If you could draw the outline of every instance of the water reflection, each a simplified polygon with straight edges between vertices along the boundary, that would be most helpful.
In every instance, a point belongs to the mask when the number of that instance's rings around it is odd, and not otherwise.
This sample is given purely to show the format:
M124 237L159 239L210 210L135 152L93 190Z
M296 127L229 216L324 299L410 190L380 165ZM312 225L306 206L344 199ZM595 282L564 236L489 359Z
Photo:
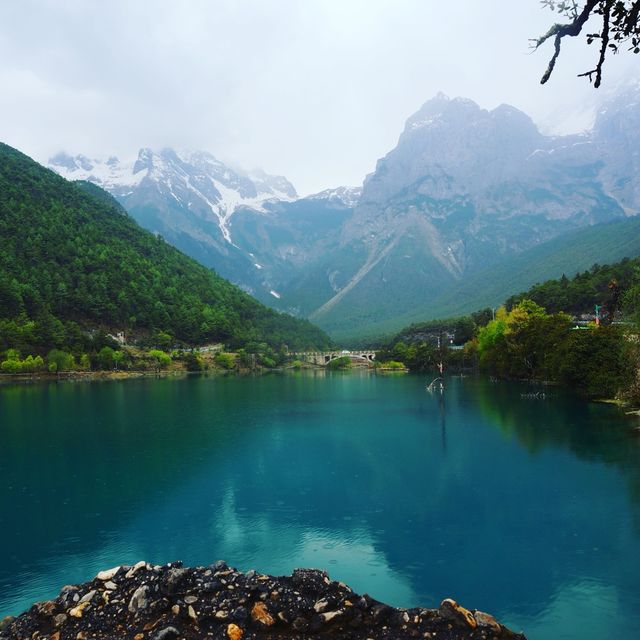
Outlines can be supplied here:
M101 568L122 562L183 560L190 564L206 564L223 557L240 568L288 574L296 566L321 566L359 590L398 605L435 604L445 595L495 613L535 638L558 638L548 630L570 624L569 598L594 604L582 620L622 614L621 630L639 622L638 613L638 504L625 486L634 487L638 471L636 442L626 420L608 407L588 405L562 395L542 404L520 399L520 388L471 379L449 381L444 395L429 396L420 377L316 376L133 381L95 385L46 385L0 390L0 422L3 437L0 516L0 544L12 551L0 570L0 614L22 608L32 600L52 595L61 584L90 578ZM598 621L591 621L580 638L597 637Z

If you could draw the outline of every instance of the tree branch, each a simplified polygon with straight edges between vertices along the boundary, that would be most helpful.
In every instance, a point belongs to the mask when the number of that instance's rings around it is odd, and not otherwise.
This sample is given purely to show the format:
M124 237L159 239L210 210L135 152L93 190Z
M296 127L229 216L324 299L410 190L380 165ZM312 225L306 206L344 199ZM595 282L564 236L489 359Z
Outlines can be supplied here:
M611 8L614 0L608 0L605 5L602 11L603 21L603 26L602 31L599 37L601 38L601 45L599 59L595 68L590 71L578 75L578 77L588 77L591 83L593 74L597 75L593 86L596 88L600 87L602 76L602 67L604 63L608 45L609 45L609 40L610 20Z
M550 61L546 70L541 79L541 84L545 84L551 75L560 52L562 38L567 36L574 37L580 34L584 25L589 18L591 13L594 9L599 4L599 0L588 0L581 11L572 22L564 24L557 23L552 26L546 34L534 40L534 50L537 50L544 42L553 37L554 39L554 53Z

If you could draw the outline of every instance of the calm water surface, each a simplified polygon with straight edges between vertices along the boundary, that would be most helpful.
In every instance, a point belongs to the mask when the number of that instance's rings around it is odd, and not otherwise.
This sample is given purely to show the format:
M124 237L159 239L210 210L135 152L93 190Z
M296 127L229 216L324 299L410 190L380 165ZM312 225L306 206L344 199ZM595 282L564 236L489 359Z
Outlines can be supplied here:
M286 575L299 566L322 567L357 590L398 606L436 606L443 597L452 596L468 607L489 611L533 640L633 638L640 624L640 439L634 428L637 422L611 407L583 403L558 391L547 400L523 400L524 387L471 378L450 380L443 396L425 393L423 377L303 374L120 381L0 386L0 616L19 613L36 600L53 597L62 585L91 579L100 569L144 559L157 564L179 559L190 565L207 564L221 558L239 568Z

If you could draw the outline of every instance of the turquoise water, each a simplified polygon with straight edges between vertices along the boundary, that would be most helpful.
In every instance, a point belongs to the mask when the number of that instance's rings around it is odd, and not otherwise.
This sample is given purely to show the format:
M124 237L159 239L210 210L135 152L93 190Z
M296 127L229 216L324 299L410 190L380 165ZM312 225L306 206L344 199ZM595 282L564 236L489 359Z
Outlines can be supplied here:
M635 638L640 622L640 442L637 421L608 406L584 403L557 390L546 400L523 399L524 387L471 378L449 380L443 396L427 394L423 377L301 373L252 377L201 377L120 381L0 386L0 616L19 613L36 600L53 597L64 584L88 580L101 569L144 559L157 564L179 559L188 564L208 564L220 558L239 568L286 575L299 566L321 567L359 591L398 606L436 606L444 596L492 613L533 640Z

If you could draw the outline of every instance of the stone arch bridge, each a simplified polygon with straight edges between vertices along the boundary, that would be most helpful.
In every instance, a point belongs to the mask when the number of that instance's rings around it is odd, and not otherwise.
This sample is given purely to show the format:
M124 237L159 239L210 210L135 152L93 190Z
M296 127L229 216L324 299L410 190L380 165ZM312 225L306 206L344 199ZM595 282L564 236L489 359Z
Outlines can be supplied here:
M375 361L375 351L371 350L333 350L335 351L312 352L297 352L289 354L315 365L322 366L326 366L333 360L343 357L348 357L351 361L352 365L357 366L372 366Z

